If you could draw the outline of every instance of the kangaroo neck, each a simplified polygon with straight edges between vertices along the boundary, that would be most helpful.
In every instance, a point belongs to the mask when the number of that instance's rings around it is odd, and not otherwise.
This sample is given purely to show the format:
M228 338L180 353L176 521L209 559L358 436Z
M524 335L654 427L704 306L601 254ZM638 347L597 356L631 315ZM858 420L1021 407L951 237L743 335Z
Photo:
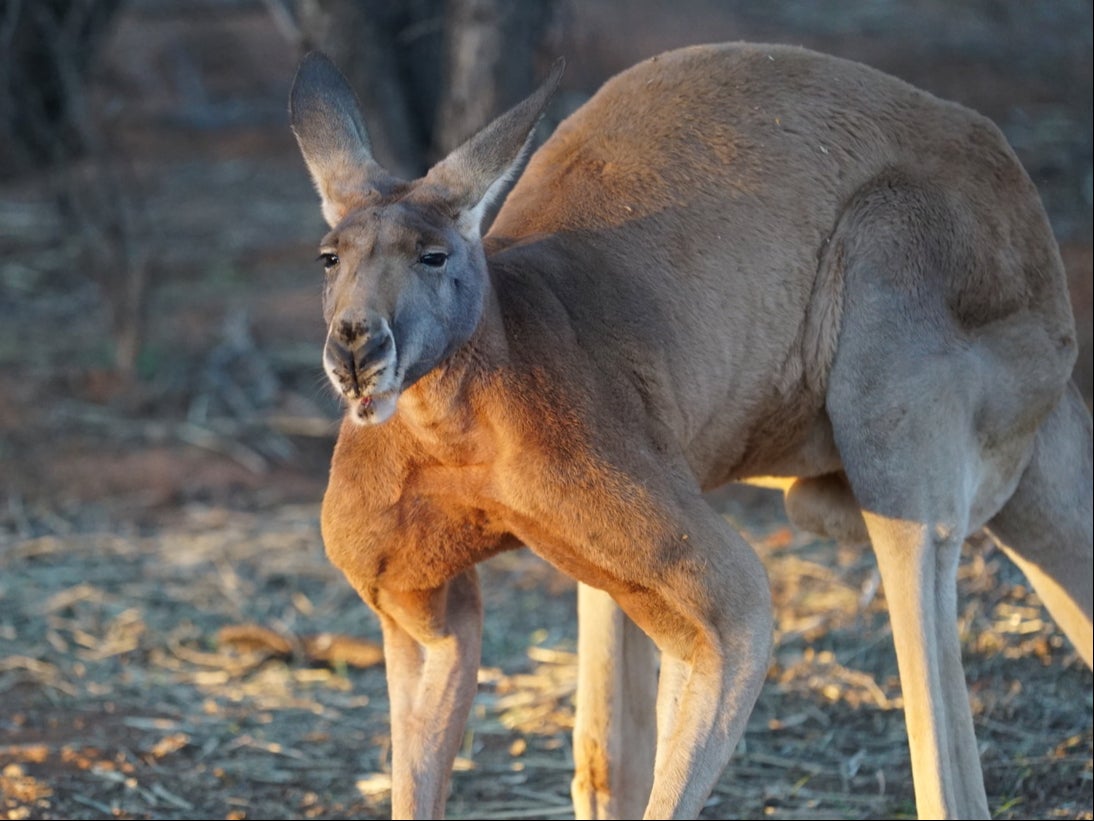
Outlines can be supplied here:
M479 399L485 386L497 382L493 377L505 364L508 349L499 305L493 288L488 288L481 318L472 336L447 359L412 385L399 397L397 417L403 426L418 439L426 450L433 453L474 450L489 426L484 416L488 412Z

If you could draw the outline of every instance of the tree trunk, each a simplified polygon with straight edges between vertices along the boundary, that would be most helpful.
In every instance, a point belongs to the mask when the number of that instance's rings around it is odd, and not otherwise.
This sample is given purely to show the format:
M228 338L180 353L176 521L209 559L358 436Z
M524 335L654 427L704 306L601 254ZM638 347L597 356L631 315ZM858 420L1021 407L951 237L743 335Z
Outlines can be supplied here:
M293 7L305 49L322 49L340 67L359 95L375 158L392 173L414 179L454 147L533 89L537 78L537 54L554 20L558 0L515 2L503 0L404 0L394 3L383 0L296 0Z

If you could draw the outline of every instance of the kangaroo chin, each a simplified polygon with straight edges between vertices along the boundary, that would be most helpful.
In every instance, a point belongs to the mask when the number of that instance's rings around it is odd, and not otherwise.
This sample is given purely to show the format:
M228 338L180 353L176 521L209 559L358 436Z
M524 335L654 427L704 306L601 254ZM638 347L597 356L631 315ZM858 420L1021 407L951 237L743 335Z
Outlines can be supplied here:
M348 416L355 422L362 425L374 425L384 423L395 414L399 394L395 392L383 393L368 395L356 400L348 400Z

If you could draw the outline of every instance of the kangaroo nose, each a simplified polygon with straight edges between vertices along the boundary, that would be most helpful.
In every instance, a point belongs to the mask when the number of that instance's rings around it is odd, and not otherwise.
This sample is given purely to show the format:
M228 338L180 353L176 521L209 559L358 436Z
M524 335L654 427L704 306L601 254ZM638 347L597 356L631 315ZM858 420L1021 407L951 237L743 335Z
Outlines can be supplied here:
M331 336L335 338L339 343L348 349L356 349L362 341L368 339L368 323L361 319L348 319L344 318L333 323Z
M386 322L379 320L371 323L360 320L343 319L332 323L324 349L324 362L327 371L338 388L346 395L357 398L369 393L378 377L386 366L393 347L393 340Z
M385 327L377 333L369 335L358 348L357 357L360 370L368 370L376 363L386 358L392 344L392 337Z
M360 363L367 364L380 357L384 356L391 343L390 329L386 321L378 316L367 318L342 318L333 323L330 336L347 352L352 354Z

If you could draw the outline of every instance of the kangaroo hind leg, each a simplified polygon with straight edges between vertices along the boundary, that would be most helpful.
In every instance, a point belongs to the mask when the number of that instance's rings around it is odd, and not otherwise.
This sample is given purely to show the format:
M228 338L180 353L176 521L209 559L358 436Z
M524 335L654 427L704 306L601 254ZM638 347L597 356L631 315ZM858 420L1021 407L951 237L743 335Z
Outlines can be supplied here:
M957 571L963 539L1009 496L1032 443L1032 428L1018 425L1024 414L1036 414L1020 391L1000 400L1017 367L1003 346L980 340L962 327L949 302L948 286L961 265L952 252L945 201L928 187L894 180L865 193L842 224L844 306L838 345L829 378L826 405L843 468L877 558L888 604L903 694L918 814L922 817L961 818L989 816L957 630Z
M1062 631L1068 636L1087 665L1094 667L1094 634L1092 630L1092 599L1094 595L1094 512L1092 508L1092 418L1073 384L1037 431L1032 456L1013 495L986 526L995 540L1024 573Z

